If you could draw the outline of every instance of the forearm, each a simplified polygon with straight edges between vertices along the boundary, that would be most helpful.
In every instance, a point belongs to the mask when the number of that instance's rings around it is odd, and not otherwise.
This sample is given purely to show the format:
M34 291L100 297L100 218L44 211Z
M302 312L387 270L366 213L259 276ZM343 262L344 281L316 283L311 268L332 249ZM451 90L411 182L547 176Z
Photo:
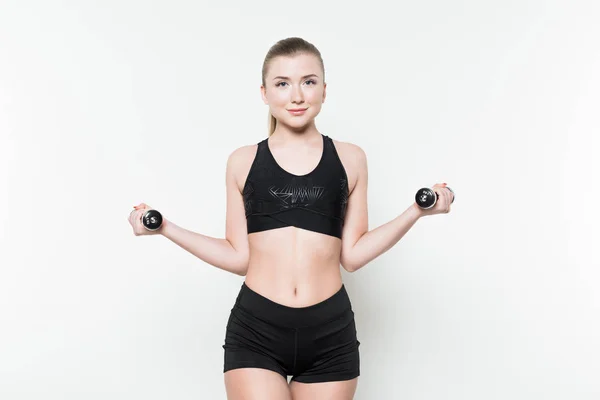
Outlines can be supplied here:
M248 262L248 256L242 252L235 249L227 239L214 238L184 229L170 221L165 220L160 230L161 234L179 246L205 262L216 267L238 275L245 275L247 270Z
M348 252L346 257L349 271L355 271L361 268L377 257L386 252L398 242L423 215L417 205L414 203L400 215L387 223L367 232L361 236Z

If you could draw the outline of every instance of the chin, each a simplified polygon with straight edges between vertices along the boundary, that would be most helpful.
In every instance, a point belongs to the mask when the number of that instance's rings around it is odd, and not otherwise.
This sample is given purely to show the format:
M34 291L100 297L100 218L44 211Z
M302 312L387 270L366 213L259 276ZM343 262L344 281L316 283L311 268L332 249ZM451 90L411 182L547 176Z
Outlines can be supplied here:
M291 127L296 128L302 128L307 126L311 124L312 118L301 118L303 119L298 119L285 121L286 124Z
M310 124L310 120L300 121L293 121L291 122L287 120L283 121L282 124L286 126L291 130L297 132L301 132L308 128Z

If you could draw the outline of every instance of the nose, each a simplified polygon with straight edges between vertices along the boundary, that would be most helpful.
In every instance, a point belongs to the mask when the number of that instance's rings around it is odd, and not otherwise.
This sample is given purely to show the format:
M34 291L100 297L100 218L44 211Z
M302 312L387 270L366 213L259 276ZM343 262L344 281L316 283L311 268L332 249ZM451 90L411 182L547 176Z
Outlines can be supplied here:
M303 103L303 97L302 88L301 90L300 86L293 86L292 90L291 97L292 102L298 104Z

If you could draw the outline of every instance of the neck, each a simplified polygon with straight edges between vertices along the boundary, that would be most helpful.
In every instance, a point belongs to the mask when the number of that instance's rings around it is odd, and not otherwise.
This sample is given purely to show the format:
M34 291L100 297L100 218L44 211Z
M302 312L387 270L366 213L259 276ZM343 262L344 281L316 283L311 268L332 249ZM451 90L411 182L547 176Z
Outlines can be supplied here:
M277 141L288 142L305 143L309 141L315 140L316 138L321 136L321 134L317 129L314 122L308 125L301 128L294 128L278 123L271 137Z

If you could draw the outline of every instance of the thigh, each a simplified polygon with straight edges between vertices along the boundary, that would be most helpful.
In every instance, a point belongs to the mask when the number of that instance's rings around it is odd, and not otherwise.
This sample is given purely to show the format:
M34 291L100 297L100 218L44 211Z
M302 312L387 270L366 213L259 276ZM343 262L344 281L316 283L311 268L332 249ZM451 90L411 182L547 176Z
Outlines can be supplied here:
M228 371L224 373L224 378L228 400L292 400L287 381L281 374L270 370L258 368L239 368Z
M358 377L350 380L313 383L303 383L296 381L291 381L289 386L292 397L293 400L353 400L356 390L358 381Z
M292 381L308 384L331 382L344 382L357 378L360 374L360 354L359 349L360 343L357 338L356 327L353 310L349 309L342 316L324 324L309 328L303 329L298 337L297 362Z

